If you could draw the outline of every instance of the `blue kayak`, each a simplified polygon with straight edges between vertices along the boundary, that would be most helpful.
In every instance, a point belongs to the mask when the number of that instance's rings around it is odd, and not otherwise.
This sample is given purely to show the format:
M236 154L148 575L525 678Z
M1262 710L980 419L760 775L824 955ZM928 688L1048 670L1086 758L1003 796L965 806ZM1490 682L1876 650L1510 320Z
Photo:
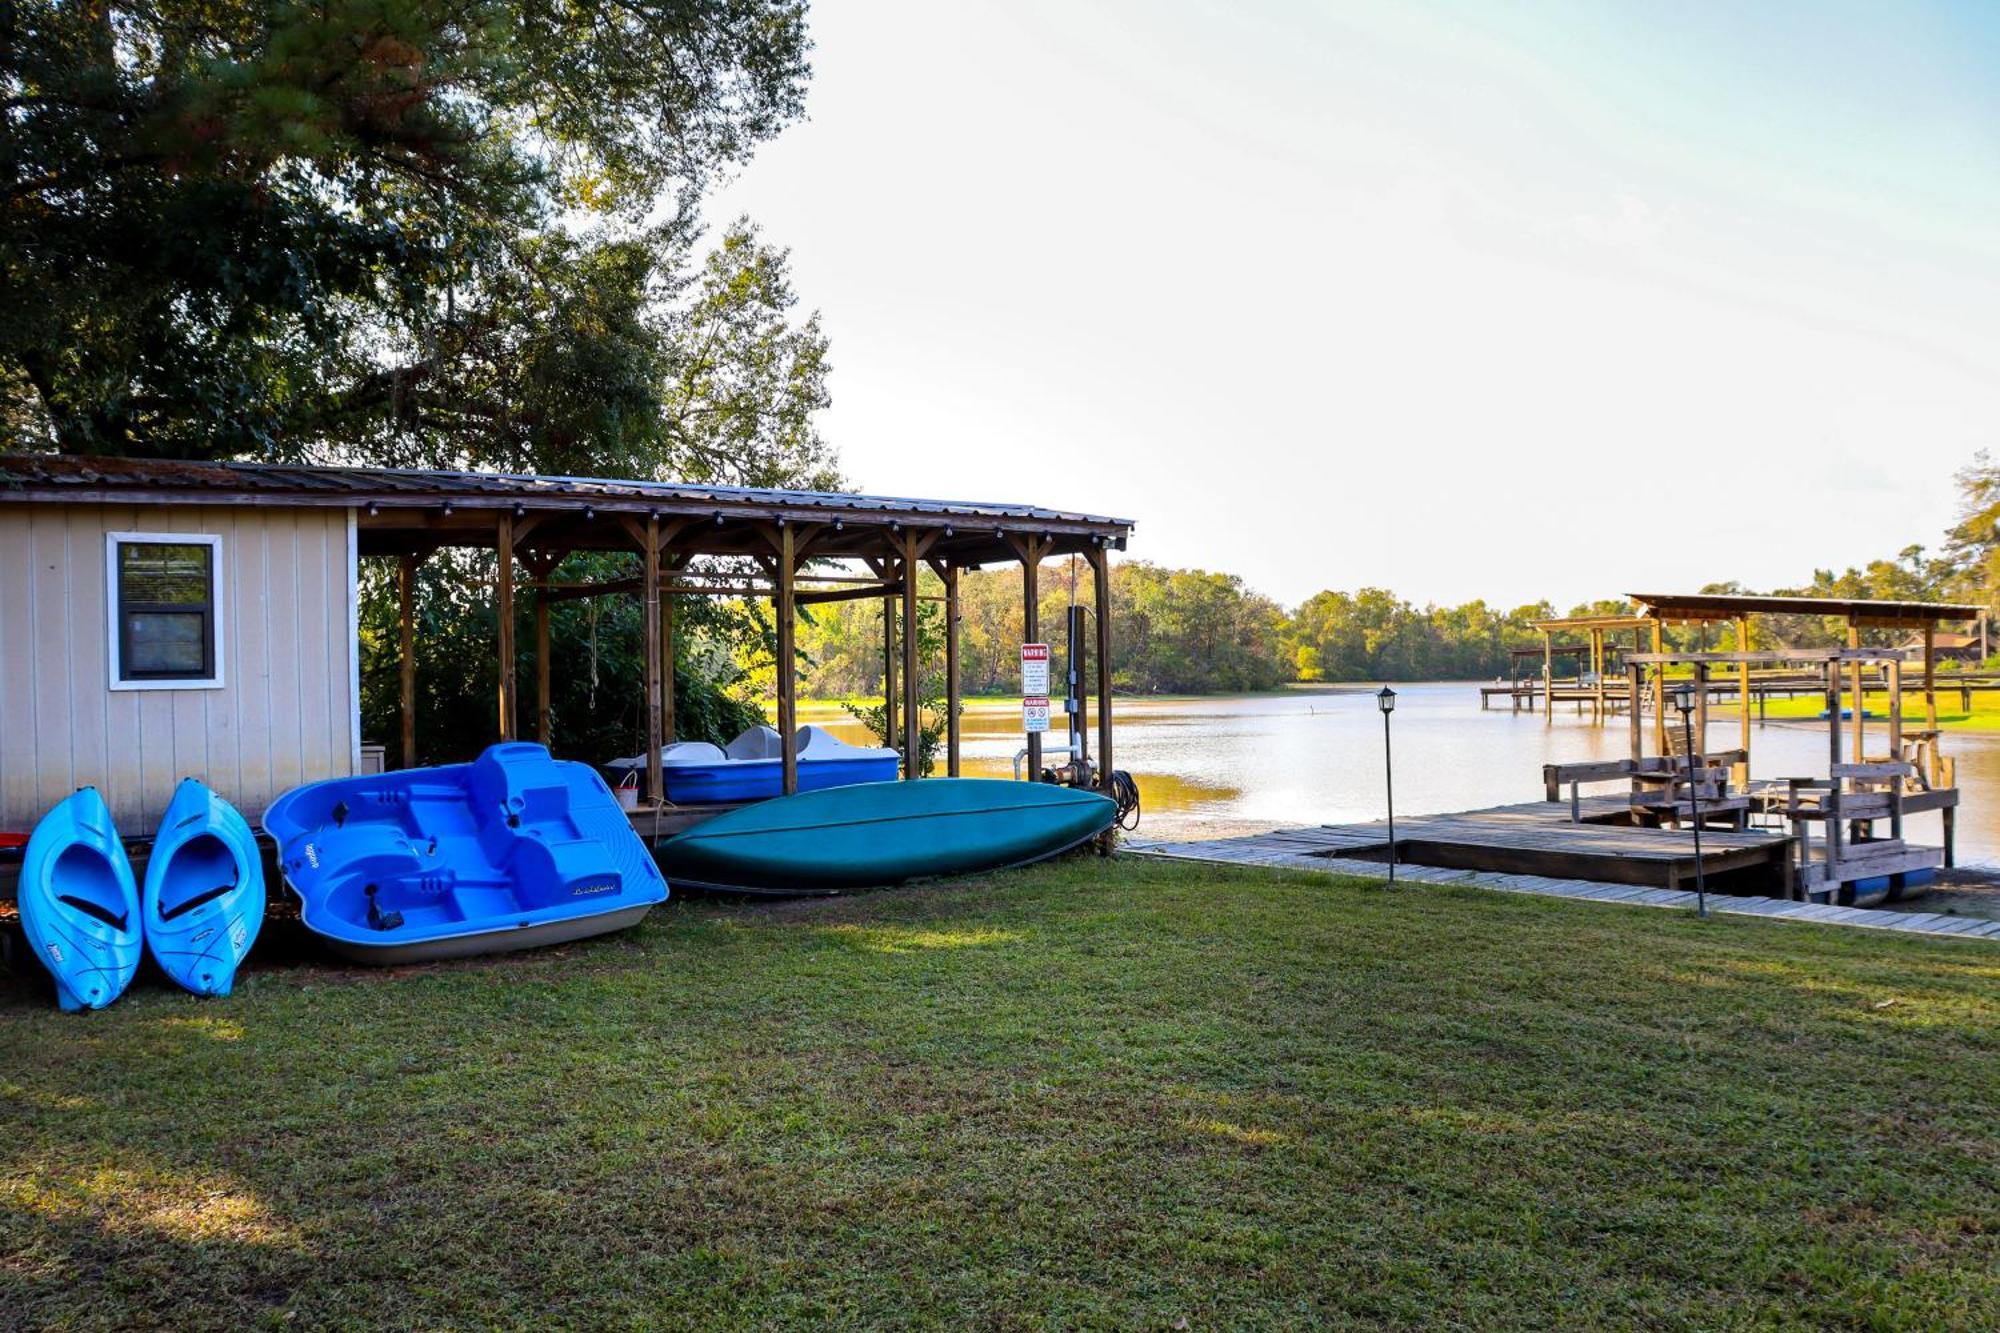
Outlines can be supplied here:
M275 841L285 879L301 900L303 922L344 955L359 961L390 964L481 954L574 940L635 924L668 896L667 884L604 780L587 765L556 761L538 744L506 743L491 747L471 763L330 780L287 791L263 814L263 826Z
M59 1004L64 1011L102 1008L117 999L132 981L143 952L142 920L131 865L104 800L94 788L84 787L58 804L38 823L25 850L18 892L18 907L29 946L55 979Z
M227 995L239 964L247 955L264 919L266 892L260 851L249 825L232 806L193 777L181 782L164 816L147 865L141 896L146 943L160 966L173 980L196 994Z

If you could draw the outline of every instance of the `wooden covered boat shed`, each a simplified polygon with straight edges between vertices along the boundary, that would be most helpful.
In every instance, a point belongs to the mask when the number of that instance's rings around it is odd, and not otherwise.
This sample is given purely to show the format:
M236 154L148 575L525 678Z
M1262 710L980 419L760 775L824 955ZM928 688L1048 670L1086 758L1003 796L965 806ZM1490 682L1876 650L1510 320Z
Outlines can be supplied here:
M391 753L410 765L416 756L412 603L416 569L441 547L494 550L499 739L522 737L514 612L519 596L532 598L535 646L533 738L555 745L548 691L548 605L569 597L636 596L644 605L645 659L645 803L665 805L659 749L673 738L674 603L683 596L769 597L775 611L777 711L786 791L797 784L795 622L800 607L841 600L882 599L887 622L900 622L900 660L885 663L891 714L918 716L917 577L925 567L936 573L946 606L947 772L959 773L958 590L961 571L1010 562L1022 567L1025 636L1040 637L1036 570L1045 558L1077 554L1091 566L1095 596L1096 771L1107 786L1112 766L1110 552L1126 547L1131 521L1032 506L652 482L438 471L21 455L0 457L0 832L26 829L75 786L98 785L127 833L150 833L180 776L199 776L253 817L292 785L357 772L362 762L357 621L359 557L394 557L400 570L402 735ZM553 577L564 554L623 550L638 556L636 577L595 584L558 583ZM905 776L917 775L917 727L902 726ZM1040 736L1029 735L1030 773L1041 770Z

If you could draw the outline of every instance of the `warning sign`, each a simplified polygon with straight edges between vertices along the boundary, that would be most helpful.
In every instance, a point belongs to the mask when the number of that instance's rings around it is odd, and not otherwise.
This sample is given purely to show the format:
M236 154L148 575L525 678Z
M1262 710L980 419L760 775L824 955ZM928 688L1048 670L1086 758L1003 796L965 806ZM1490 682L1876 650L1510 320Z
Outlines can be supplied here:
M1023 698L1023 730L1027 733L1041 733L1049 731L1050 721L1050 699L1045 695L1039 696L1027 696Z
M1051 652L1047 643L1024 643L1021 649L1022 695L1029 698L1042 697L1045 701L1049 691Z

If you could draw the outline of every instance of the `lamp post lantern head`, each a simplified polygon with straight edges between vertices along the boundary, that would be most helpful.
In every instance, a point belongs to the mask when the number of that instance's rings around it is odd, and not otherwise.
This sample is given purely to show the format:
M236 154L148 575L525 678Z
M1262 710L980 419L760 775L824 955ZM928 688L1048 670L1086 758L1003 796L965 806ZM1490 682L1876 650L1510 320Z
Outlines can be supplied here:
M1392 712L1395 707L1397 695L1394 690L1386 686L1377 693L1378 708L1385 714Z
M1694 690L1690 684L1683 682L1673 690L1673 703L1675 708L1685 717L1693 712L1695 705Z

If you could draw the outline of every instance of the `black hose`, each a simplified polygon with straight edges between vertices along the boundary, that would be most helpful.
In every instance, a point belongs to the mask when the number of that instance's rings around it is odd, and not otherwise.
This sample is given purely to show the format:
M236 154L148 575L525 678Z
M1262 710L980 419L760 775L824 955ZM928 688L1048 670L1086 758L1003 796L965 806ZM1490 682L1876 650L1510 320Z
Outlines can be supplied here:
M1141 798L1138 786L1128 771L1114 770L1110 776L1110 793L1116 803L1117 809L1116 823L1118 827L1126 831L1133 831L1139 826L1141 815Z

